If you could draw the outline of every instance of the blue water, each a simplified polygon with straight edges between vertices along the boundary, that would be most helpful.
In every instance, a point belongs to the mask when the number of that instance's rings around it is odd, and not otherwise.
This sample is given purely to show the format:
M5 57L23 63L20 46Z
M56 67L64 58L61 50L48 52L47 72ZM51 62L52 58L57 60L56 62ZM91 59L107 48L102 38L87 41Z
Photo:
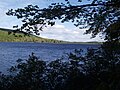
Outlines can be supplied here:
M54 60L58 58L62 58L60 57L67 55L64 53L68 53L74 51L74 49L80 49L80 48L84 50L88 48L88 47L97 48L99 45L82 44L58 44L42 43L30 43L26 42L28 43L12 42L0 42L0 70L1 72L5 72L7 68L8 68L16 64L16 60L21 59L27 59L29 55L33 52L34 52L36 56L43 60L50 61L50 60Z

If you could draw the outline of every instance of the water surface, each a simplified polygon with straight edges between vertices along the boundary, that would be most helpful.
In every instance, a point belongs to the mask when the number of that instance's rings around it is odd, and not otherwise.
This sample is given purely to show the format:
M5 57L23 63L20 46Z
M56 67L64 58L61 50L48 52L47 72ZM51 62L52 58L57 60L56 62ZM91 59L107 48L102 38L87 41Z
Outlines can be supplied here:
M80 49L80 48L84 50L89 47L97 48L100 45L90 44L58 44L42 43L31 43L25 42L27 43L23 42L25 43L15 42L0 42L0 71L4 72L5 70L11 66L15 65L16 64L16 60L21 59L27 59L29 55L33 52L34 52L36 56L43 60L50 61L50 60L54 60L58 58L62 58L60 57L67 55L64 53L68 53L74 51L74 49Z

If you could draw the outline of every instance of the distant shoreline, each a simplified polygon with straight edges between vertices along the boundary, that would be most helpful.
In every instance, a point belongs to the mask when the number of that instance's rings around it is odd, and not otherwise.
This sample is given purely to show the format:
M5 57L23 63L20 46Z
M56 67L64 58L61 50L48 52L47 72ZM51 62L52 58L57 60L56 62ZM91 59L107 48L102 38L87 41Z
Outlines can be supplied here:
M60 43L56 43L44 42L3 42L5 41L1 42L0 40L0 43L35 43L48 44L83 44L81 45L85 44L86 46L86 44L93 45L97 45L95 44L101 45L103 43L95 43L89 42L91 43L87 42L75 42L77 43L72 42Z

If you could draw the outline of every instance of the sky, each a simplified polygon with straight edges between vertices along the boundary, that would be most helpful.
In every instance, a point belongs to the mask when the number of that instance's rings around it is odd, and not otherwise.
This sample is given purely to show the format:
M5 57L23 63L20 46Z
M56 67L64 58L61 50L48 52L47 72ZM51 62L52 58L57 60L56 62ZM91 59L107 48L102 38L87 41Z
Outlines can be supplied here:
M82 33L84 33L86 29L80 29L76 27L71 23L70 22L68 23L62 23L59 21L57 21L55 25L52 27L49 26L49 27L42 29L44 30L40 33L40 37L54 39L67 41L78 42L85 42L94 41L98 41L100 42L104 40L102 39L98 36L95 38L91 39L91 35L90 34L85 35ZM51 4L49 3L55 2L56 0L0 0L0 22L1 22L0 24L0 28L8 28L13 29L11 28L15 25L21 25L21 21L16 18L17 17L7 16L6 13L9 9L13 9L22 8L26 6L31 4L33 5L37 5L41 8L44 8ZM72 4L76 4L75 0L71 0L71 2ZM64 2L64 0L58 0L56 1L58 2Z

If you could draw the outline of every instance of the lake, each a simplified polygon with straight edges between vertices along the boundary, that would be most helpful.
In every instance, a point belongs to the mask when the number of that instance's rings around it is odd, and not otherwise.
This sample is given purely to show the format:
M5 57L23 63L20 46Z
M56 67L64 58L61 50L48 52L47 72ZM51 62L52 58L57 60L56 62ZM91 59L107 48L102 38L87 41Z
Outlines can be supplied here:
M73 49L82 49L84 50L91 47L94 48L96 48L100 45L90 44L58 44L42 43L33 43L23 42L25 43L19 42L0 42L0 71L2 72L6 72L6 69L16 64L16 60L20 59L24 59L24 60L28 59L29 56L33 51L37 57L43 60L50 61L50 60L54 60L58 58L62 58L61 57L66 55L66 53L70 53L71 52L75 50Z

